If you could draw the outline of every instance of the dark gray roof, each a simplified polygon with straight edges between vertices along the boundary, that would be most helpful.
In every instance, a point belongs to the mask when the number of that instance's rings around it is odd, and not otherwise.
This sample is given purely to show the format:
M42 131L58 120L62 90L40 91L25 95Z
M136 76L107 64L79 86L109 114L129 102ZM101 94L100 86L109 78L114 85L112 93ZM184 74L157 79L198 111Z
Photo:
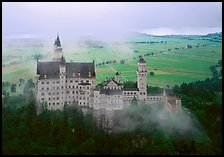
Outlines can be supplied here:
M73 73L75 73L75 78L89 78L89 71L91 74L91 78L94 77L95 77L95 72L94 63L92 62L85 62L87 63L81 62L78 62L74 63L66 63L66 77L69 78L73 78ZM37 65L37 74L40 75L40 79L44 79L44 75L46 75L46 78L49 79L58 79L59 77L59 73L60 71L59 66L60 62L58 61L54 61L56 62L38 62ZM80 72L80 77L79 75Z
M100 94L111 95L122 95L123 91L122 89L107 89L101 88L100 90Z
M95 71L94 64L93 62L89 62L83 63L85 62L81 63L78 62L74 63L66 63L66 70L67 76L68 78L72 78L73 77L73 73L75 73L75 77L88 78L89 78L89 71L91 74L91 78L94 77L95 77ZM78 75L80 72L80 76Z
M58 79L59 77L59 66L60 62L38 62L37 65L37 74L40 75L40 79L44 79L44 75L46 75L47 79Z
M145 63L145 60L142 58L140 58L139 61L139 63Z
M58 34L54 44L55 45L58 47L62 46L61 45L60 40Z
M122 90L127 91L139 91L139 89L137 88L125 88Z
M105 86L112 81L119 86L123 84L116 81L115 80L114 78L111 78L107 80L105 84Z

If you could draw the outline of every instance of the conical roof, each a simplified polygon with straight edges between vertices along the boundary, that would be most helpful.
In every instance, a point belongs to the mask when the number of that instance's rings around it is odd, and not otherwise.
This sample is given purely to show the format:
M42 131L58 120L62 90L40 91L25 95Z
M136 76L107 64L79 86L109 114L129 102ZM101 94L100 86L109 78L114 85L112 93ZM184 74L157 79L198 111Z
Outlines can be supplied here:
M58 47L62 46L61 45L60 40L58 34L54 44L55 45Z
M139 63L145 63L145 60L142 58L140 58L139 61Z

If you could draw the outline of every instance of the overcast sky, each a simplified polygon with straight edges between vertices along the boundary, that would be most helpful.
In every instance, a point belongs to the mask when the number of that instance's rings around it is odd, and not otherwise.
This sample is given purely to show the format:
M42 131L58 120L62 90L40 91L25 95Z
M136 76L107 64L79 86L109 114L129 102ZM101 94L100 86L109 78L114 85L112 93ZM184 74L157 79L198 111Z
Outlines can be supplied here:
M95 35L117 37L124 35L131 31L145 31L149 33L160 34L166 33L177 34L193 34L218 31L221 31L222 23L222 2L184 2L157 2L148 2L144 3L124 2L120 3L96 2L92 3L88 2L80 3L61 3L57 2L53 3L51 2L45 3L29 2L4 2L2 6L3 8L3 17L2 21L3 29L3 37L11 37L23 35L35 35L43 37L54 36L58 31L60 35L72 38L87 35Z

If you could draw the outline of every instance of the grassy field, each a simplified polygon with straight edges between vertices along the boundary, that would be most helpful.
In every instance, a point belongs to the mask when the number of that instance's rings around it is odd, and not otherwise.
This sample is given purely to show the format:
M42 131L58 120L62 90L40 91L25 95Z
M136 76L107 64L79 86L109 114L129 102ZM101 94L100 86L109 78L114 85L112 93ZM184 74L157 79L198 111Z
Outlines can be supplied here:
M73 60L74 61L93 61L97 64L104 61L114 60L118 63L100 66L96 67L97 84L106 79L106 77L113 77L116 71L120 71L122 75L122 81L128 81L126 80L136 81L137 60L139 55L142 55L146 62L148 71L152 71L156 74L153 77L148 75L147 81L149 85L157 85L162 86L166 84L172 85L176 84L180 84L184 82L190 82L198 80L203 80L208 77L212 77L209 66L214 65L222 58L222 43L218 42L214 42L206 40L202 40L198 37L193 40L183 39L179 37L164 37L142 36L136 36L129 39L128 43L119 45L114 43L103 48L87 48L78 53L71 53L67 54L64 52L65 57L67 61ZM2 67L3 73L2 75L3 81L18 83L20 77L28 80L28 78L34 78L36 70L36 64L35 60L30 60L30 61L18 64ZM20 50L19 55L32 55L40 51L42 54L43 49L34 48L33 51L29 49ZM139 41L156 41L160 43L153 44L132 43ZM144 54L153 52L155 55L144 56ZM125 59L125 64L120 64L120 59ZM194 47L190 49L185 48L188 44ZM17 56L16 52L10 51L11 55ZM162 41L167 41L166 44L161 42ZM134 49L139 52L134 53ZM9 61L3 61L4 64ZM199 43L199 47L195 46ZM7 54L7 51L2 54ZM170 51L167 49L173 49Z

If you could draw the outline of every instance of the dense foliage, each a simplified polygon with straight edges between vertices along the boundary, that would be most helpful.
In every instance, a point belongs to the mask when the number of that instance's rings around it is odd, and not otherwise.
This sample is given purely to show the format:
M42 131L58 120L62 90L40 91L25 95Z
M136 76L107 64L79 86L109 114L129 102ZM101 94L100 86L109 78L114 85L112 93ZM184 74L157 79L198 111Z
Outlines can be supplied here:
M202 143L198 142L193 138L188 138L176 139L164 130L160 128L155 124L153 128L148 131L137 129L128 132L108 133L103 131L95 126L91 113L87 113L86 117L78 108L65 107L64 111L50 111L44 110L41 114L37 115L36 112L37 109L34 101L34 94L30 91L29 98L28 100L26 95L12 96L5 96L2 108L2 136L3 134L2 142L3 154L221 154L221 120L221 87L219 79L208 79L204 81L199 81L188 84L183 84L180 86L175 86L175 92L180 96L182 96L183 106L189 109L198 119L207 132L210 142L208 143ZM141 117L133 117L133 113L131 111L128 115L136 121L141 121Z
M2 150L3 154L130 154L156 154L160 155L169 154L221 154L222 152L222 102L222 78L215 77L202 81L198 81L190 83L184 83L179 86L174 86L173 90L175 94L181 98L184 109L197 119L209 140L205 142L202 140L198 140L197 134L193 133L191 137L187 133L183 138L177 138L179 131L168 125L169 130L171 129L173 134L169 134L166 129L162 128L156 123L151 123L145 127L144 124L147 124L144 119L148 114L152 114L151 109L143 106L140 108L136 98L132 99L132 104L130 109L122 120L126 120L124 124L127 125L127 116L130 124L137 123L136 128L128 131L124 131L108 133L103 131L103 129L96 127L93 118L92 113L87 113L85 116L80 109L75 107L65 106L63 111L48 111L43 106L41 114L37 108L33 91L34 84L32 80L28 80L25 84L23 93L16 96L12 96L5 94L2 107ZM148 86L148 93L162 93L162 88ZM123 85L127 88L137 88L137 82L128 81ZM2 83L3 89L12 85L8 82ZM219 61L218 65L221 65L221 61ZM136 114L138 112L141 114Z

